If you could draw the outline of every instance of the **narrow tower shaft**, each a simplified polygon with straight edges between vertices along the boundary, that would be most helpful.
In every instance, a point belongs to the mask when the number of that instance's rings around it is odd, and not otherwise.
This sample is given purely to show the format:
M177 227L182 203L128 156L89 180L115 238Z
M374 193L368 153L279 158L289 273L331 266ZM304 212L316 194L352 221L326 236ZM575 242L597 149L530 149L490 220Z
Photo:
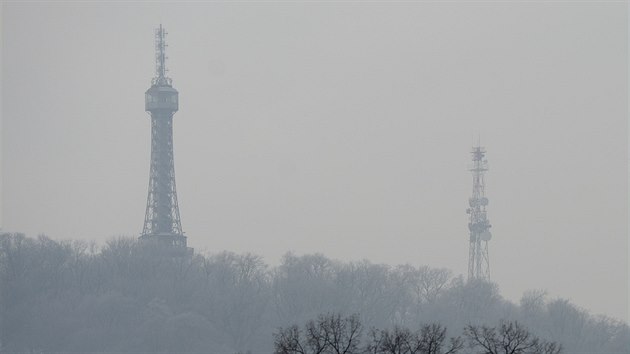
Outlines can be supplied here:
M155 32L156 64L156 77L152 79L152 84L145 94L145 110L151 115L151 155L149 184L145 220L140 240L154 240L171 246L186 247L186 238L183 234L180 220L175 181L173 146L173 115L178 109L178 92L172 86L171 78L166 77L165 54L166 45L165 40L166 32L161 25Z
M466 212L470 215L468 227L469 227L469 253L468 280L477 279L489 280L490 276L488 246L488 242L491 238L491 234L489 230L491 226L487 217L486 208L488 204L488 199L485 195L485 182L484 175L488 168L487 160L485 158L485 148L478 146L471 150L473 163L470 169L473 177L473 185L472 196L469 200L469 207Z

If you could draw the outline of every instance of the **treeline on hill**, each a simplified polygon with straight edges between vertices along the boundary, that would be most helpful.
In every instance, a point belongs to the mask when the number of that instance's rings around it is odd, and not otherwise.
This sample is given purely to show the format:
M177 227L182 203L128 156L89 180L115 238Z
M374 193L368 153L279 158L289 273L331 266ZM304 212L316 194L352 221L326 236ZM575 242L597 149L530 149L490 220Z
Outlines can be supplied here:
M0 352L141 352L270 353L277 349L274 342L283 329L310 321L323 314L357 315L365 331L393 331L403 328L415 333L428 325L438 325L446 330L443 335L456 338L472 328L501 329L503 324L516 323L535 337L562 345L564 353L626 353L630 347L630 331L627 324L607 317L594 316L563 299L547 299L542 291L526 292L518 305L503 299L495 284L481 281L467 282L461 277L454 277L449 270L405 265L392 266L362 262L339 262L320 255L285 255L278 266L270 267L258 256L250 254L239 255L227 252L209 255L197 254L191 257L174 257L164 254L164 250L137 242L135 238L115 238L100 247L80 241L55 241L44 236L29 238L21 234L0 234Z

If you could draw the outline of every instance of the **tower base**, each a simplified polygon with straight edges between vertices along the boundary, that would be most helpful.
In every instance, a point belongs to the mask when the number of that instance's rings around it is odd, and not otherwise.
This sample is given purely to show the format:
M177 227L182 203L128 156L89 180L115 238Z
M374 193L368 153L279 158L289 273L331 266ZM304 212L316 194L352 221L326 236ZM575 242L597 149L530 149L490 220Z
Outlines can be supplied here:
M150 234L148 235L141 235L139 238L140 242L151 246L169 250L175 253L185 255L193 255L194 249L187 246L187 237L182 235L168 234Z

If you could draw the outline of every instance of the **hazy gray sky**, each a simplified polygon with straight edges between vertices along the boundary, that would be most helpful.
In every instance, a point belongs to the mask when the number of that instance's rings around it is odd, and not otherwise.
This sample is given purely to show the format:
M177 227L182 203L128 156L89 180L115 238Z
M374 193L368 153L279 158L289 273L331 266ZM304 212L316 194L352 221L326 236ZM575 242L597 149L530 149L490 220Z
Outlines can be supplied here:
M153 30L161 21L169 32L168 65L174 86L180 91L180 110L175 117L175 162L182 223L191 246L199 250L254 252L274 263L289 249L299 254L321 252L332 258L446 267L465 275L468 255L467 200L471 192L470 147L479 134L488 154L487 195L494 239L490 242L491 274L505 296L516 301L524 290L543 288L595 312L628 319L627 162L627 7L626 3L464 2L280 2L102 3L50 2L2 2L2 228L35 236L42 232L56 239L78 238L102 242L116 235L139 235L144 217L149 170L150 126L143 99L154 72Z

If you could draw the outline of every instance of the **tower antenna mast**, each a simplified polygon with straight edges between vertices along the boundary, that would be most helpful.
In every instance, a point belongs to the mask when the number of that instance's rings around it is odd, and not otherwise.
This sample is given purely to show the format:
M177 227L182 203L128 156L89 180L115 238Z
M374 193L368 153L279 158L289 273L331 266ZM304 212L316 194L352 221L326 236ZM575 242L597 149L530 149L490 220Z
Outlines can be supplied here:
M172 85L172 80L165 75L168 71L166 67L166 49L168 45L166 43L166 37L168 33L161 25L155 30L155 52L156 72L156 76L152 81L152 85Z
M486 208L488 204L488 199L485 194L485 172L488 171L488 163L485 157L486 151L479 144L471 150L473 164L470 169L473 177L473 185L472 196L469 200L469 207L466 211L469 216L469 251L468 280L477 279L490 280L490 271L488 247L488 242L492 236L489 230L491 226L487 217L487 213Z

